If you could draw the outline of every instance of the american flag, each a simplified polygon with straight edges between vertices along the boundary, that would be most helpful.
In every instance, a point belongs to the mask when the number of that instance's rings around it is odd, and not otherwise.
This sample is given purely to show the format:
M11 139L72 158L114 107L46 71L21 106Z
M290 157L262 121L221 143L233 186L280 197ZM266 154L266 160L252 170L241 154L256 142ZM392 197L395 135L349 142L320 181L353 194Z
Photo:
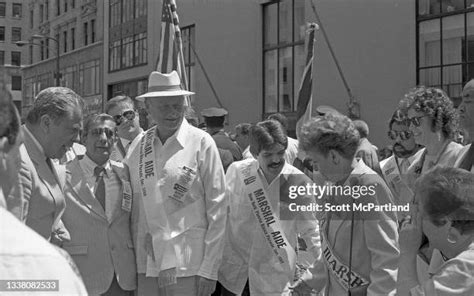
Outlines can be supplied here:
M312 75L313 55L314 47L315 31L319 28L317 24L314 23L310 24L307 32L305 44L306 46L305 50L306 52L306 63L298 93L297 114L296 132L298 138L301 126L311 118L312 108Z
M188 90L186 73L184 63L181 34L175 0L163 0L160 49L157 66L157 71L164 73L169 73L176 70L180 77L181 81L181 85L183 89ZM186 98L186 101L189 105L189 98Z

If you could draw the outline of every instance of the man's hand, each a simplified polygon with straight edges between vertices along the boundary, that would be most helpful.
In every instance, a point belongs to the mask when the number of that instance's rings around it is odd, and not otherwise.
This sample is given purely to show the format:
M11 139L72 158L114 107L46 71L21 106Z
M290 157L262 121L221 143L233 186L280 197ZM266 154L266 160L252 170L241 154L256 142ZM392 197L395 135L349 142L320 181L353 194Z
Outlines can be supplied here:
M59 228L52 232L50 242L60 247L62 247L65 242L69 242L71 239L69 232L64 228Z
M423 233L422 232L422 223L421 216L418 211L417 204L410 204L411 208L410 215L404 218L401 224L401 228L400 230L399 237L400 253L413 256L417 254L422 242Z
M290 296L291 295L306 296L311 296L313 292L314 293L312 288L302 280L298 280L292 285L289 288L291 292Z
M197 296L208 296L212 294L215 290L216 286L216 280L207 279L207 278L199 276L197 276Z

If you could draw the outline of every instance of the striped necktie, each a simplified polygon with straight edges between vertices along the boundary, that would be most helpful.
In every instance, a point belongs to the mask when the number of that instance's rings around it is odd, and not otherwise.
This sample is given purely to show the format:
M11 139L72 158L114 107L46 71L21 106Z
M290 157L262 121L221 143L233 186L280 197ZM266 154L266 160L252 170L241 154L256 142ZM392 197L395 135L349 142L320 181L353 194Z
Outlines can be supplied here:
M96 198L102 206L105 211L105 186L104 177L105 169L100 166L96 166L94 170L94 176L96 177L95 196Z

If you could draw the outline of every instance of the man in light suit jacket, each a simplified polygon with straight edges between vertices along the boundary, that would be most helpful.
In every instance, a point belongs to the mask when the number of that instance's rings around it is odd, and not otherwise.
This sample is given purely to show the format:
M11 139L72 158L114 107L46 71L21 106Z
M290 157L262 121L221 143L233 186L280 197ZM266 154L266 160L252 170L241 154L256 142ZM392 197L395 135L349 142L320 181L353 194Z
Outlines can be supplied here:
M19 190L14 190L7 199L8 209L16 215L21 220L26 220L26 224L42 236L54 243L59 244L68 239L68 235L61 222L61 217L65 208L65 203L63 193L63 188L65 181L64 167L58 165L57 159L62 158L72 145L79 140L79 133L82 128L82 113L83 103L82 98L70 89L63 87L50 87L40 92L35 99L33 107L27 115L26 124L21 127L25 142L20 147L21 168L19 174Z
M67 207L63 216L63 220L71 235L71 241L64 244L63 248L72 256L80 271L87 289L90 295L129 295L136 287L136 266L131 231L132 196L128 169L124 164L109 159L116 139L116 125L112 117L106 114L96 114L87 119L84 130L83 142L86 147L86 153L83 158L74 160L67 165L67 182L65 191Z

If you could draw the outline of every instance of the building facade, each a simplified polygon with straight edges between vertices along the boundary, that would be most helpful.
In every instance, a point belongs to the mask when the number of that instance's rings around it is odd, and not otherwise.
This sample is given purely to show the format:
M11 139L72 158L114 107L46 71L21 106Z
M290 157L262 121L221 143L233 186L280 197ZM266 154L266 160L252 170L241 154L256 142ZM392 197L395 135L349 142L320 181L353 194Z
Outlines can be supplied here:
M2 79L7 88L11 93L14 101L19 111L22 107L22 83L21 66L28 63L28 52L26 48L19 48L15 43L21 40L26 35L28 35L29 26L28 19L27 8L30 1L14 0L5 0L0 2L0 64Z
M27 112L31 106L36 95L45 88L59 85L71 88L84 98L86 107L85 114L95 113L103 111L103 35L104 30L103 21L103 8L102 1L92 0L32 0L27 9L30 16L31 30L27 45L31 56L28 66L23 67L24 90L23 95L23 115ZM56 74L59 62L59 80Z

